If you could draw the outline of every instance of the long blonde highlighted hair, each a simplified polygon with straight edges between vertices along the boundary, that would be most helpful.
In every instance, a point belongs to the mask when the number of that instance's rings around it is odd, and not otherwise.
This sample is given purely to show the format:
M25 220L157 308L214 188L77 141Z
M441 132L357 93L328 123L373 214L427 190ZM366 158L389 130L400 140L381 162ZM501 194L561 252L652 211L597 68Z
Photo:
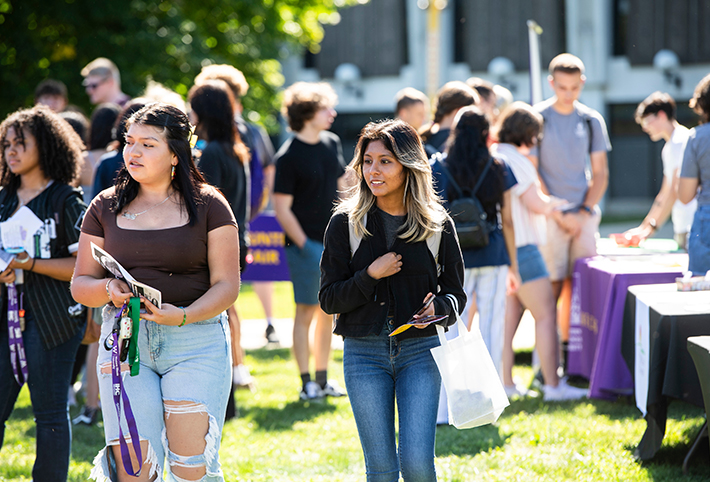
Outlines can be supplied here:
M353 171L358 181L349 191L347 196L337 206L335 212L347 214L357 236L370 236L363 221L366 214L376 204L376 199L363 176L362 169L365 151L372 141L381 141L404 168L405 184L403 203L407 213L405 222L401 228L398 237L410 242L416 242L425 240L435 233L442 230L447 217L446 213L433 187L432 172L424 149L418 134L410 125L400 120L387 120L379 122L371 122L362 129L353 160L347 168Z

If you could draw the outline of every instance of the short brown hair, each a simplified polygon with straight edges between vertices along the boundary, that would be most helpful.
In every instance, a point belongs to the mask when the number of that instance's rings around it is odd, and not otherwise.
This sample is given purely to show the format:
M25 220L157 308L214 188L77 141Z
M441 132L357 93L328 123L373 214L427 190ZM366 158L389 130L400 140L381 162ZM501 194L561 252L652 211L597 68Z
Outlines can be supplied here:
M477 92L463 82L459 81L452 81L447 83L441 88L437 94L436 106L434 122L438 123L448 114L460 108L472 105L476 105L480 103L480 97Z
M661 111L665 113L668 119L672 121L676 118L676 103L670 94L658 91L651 94L638 105L635 114L635 120L638 124L642 124L644 118L651 115L654 115Z
M199 85L208 80L221 80L227 83L235 99L238 100L247 93L249 86L242 72L231 65L225 64L216 64L203 67L201 71L196 77L194 81L195 85Z
M693 96L689 101L689 105L696 113L700 115L703 123L710 122L710 74L708 74L699 82L695 88Z
M282 114L286 119L291 130L295 132L299 132L304 128L305 122L311 120L320 109L334 107L337 102L337 96L334 90L328 83L322 82L318 83L300 82L296 82L285 91L282 107Z
M407 87L397 92L395 99L396 103L395 110L395 114L398 114L401 110L409 107L417 103L421 103L427 106L429 101L426 95L422 92L411 87Z
M526 145L530 146L534 145L534 139L538 139L542 131L543 119L540 113L535 110L529 105L520 101L515 101L502 114L497 123L497 129L498 139L500 143L506 143L518 146Z
M562 53L553 58L549 65L549 71L550 75L554 75L554 73L559 72L570 74L574 74L578 73L584 76L585 67L581 59L574 55L567 53Z

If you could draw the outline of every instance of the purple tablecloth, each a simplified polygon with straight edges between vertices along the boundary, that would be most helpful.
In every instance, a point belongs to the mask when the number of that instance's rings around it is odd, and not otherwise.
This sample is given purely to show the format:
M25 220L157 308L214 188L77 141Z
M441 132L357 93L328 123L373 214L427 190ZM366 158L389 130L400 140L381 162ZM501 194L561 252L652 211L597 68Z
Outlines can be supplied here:
M586 377L590 382L590 397L611 400L620 394L630 394L633 390L633 379L621 354L621 340L624 306L628 287L634 285L671 283L687 268L687 254L670 254L669 255L604 257L599 256L577 260L573 276L573 292L570 327L568 374Z

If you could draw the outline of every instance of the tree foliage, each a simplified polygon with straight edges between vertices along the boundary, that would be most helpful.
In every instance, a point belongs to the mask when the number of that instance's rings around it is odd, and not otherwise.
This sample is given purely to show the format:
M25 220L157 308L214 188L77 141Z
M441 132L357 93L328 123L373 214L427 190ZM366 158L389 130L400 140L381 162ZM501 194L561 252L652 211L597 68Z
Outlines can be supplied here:
M0 86L0 113L2 117L20 107L32 105L34 88L42 79L53 78L63 81L68 86L70 102L90 111L91 107L81 84L80 69L96 57L109 57L121 70L123 91L133 96L140 95L149 77L185 95L202 66L211 63L229 63L243 71L250 85L250 91L244 99L245 108L259 114L251 114L250 119L260 122L273 132L277 127L278 98L277 89L284 83L279 61L296 51L307 48L316 53L323 35L322 24L335 23L340 19L336 8L356 0L126 0L97 2L93 0L0 0Z

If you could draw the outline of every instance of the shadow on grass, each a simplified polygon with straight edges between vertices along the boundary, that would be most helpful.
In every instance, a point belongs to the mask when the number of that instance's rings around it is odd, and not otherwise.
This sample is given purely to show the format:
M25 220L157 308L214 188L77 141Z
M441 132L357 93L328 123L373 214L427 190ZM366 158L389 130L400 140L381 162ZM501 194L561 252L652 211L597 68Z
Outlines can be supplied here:
M288 403L282 407L262 407L258 406L240 407L240 418L244 419L248 419L256 425L259 430L270 431L282 431L293 430L294 425L299 422L309 421L325 414L329 414L335 412L339 408L327 399L312 401L300 401Z
M700 427L694 427L685 431L684 439L690 441L670 445L664 444L651 460L639 463L647 470L647 473L652 480L664 481L669 480L682 480L686 482L705 481L710 480L710 463L708 439L706 437L699 445L689 462L687 475L683 477L682 465Z
M501 447L508 441L509 437L503 438L500 433L498 427L490 425L469 429L460 430L450 425L437 426L436 441L436 456L446 456L450 455L459 456L473 456L479 453L486 452L493 448Z

